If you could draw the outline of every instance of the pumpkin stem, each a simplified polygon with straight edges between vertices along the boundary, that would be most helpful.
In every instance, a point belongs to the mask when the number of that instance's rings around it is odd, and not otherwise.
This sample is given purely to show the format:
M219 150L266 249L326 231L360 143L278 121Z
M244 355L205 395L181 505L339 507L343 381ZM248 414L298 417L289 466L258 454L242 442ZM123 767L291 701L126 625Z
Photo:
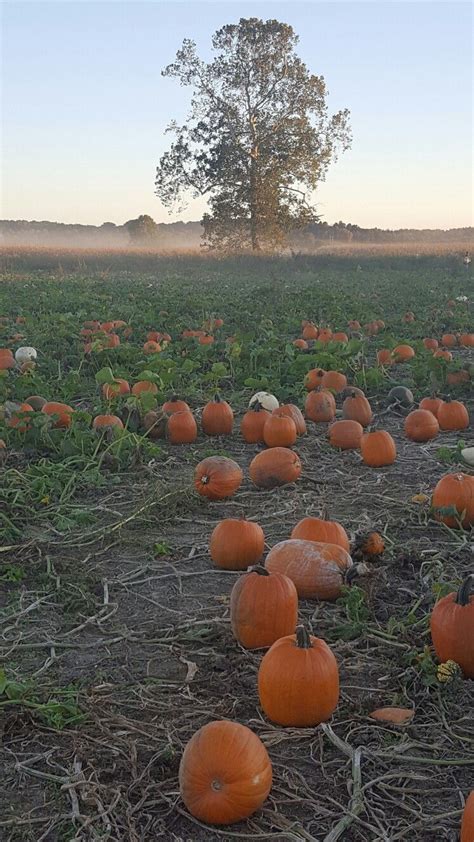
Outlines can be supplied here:
M214 397L214 402L219 403L221 402L221 399L219 394L217 392Z
M304 625L298 625L296 628L296 641L298 648L312 648L312 646L309 634Z
M253 566L249 566L247 572L250 572L248 573L254 572L262 576L270 576L270 574L268 570L262 565L258 564Z
M369 574L369 569L366 564L360 563L350 567L346 572L344 578L345 584L350 586L359 576L363 576Z
M469 574L462 584L458 591L456 596L455 603L462 606L466 606L470 604L471 588L474 583L474 574Z
M252 411L259 412L262 408L262 404L257 400L253 402L251 406Z
M328 508L326 504L324 504L321 509L321 519L325 521L329 521L329 515Z

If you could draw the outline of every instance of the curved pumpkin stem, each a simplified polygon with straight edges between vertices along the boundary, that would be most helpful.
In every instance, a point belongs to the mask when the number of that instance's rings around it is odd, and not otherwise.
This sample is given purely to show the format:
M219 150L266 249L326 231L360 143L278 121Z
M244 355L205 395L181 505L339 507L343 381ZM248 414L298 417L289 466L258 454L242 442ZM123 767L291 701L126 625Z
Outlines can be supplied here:
M312 646L309 634L306 628L301 624L296 627L296 641L298 648L312 648Z
M254 572L255 573L262 576L270 576L270 572L262 565L260 564L256 564L258 565L250 566L246 572L250 573Z
M263 407L261 403L257 400L253 402L250 408L252 409L250 410L257 412L261 411Z
M321 509L321 519L325 521L329 521L329 515L328 508L326 504L323 504L322 508Z
M470 604L471 589L474 583L474 574L469 574L462 584L458 591L456 596L455 603L462 606L466 606Z
M221 399L219 393L216 393L214 396L214 402L219 403L221 402Z

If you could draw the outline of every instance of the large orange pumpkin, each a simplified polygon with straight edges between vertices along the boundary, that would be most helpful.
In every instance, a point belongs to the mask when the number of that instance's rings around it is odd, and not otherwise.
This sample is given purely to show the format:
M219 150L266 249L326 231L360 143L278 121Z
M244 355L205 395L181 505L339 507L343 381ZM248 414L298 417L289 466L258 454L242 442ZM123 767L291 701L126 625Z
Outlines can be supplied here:
M358 421L342 420L333 423L329 428L329 441L332 446L343 450L354 449L359 449L360 447L363 434L363 427Z
M345 529L340 523L328 519L327 512L324 512L322 518L310 517L306 517L299 521L293 529L291 533L291 538L314 541L322 543L336 544L349 552L350 546L349 538Z
M396 458L397 454L395 441L387 431L381 430L375 430L364 434L361 441L361 450L362 458L365 464L372 467L383 467L393 464Z
M243 472L239 465L233 460L229 458L220 456L212 456L204 459L196 466L194 477L194 484L195 488L199 494L212 500L223 499L232 496L241 485L243 478Z
M439 433L439 427L438 420L432 412L424 409L417 409L409 413L404 422L404 428L406 436L411 440L417 442L426 442L436 437Z
M336 660L331 650L323 640L309 635L304 626L298 626L295 634L284 637L274 643L261 661L258 676L258 690L261 705L269 720L286 727L313 727L330 718L337 705L339 697L339 673Z
M368 426L371 422L372 418L372 410L369 402L365 396L358 395L354 392L344 399L342 410L343 408L343 418L347 420L351 420L359 422L364 427Z
M230 435L232 432L234 420L233 410L227 402L220 399L219 395L216 395L214 399L206 404L202 412L202 428L205 435L214 436Z
M240 429L241 434L245 442L250 443L258 443L263 442L263 429L269 414L268 410L264 409L257 400L248 411L244 415L241 420Z
M470 574L465 580L457 592L452 592L438 601L432 611L430 621L431 636L437 657L442 662L452 660L460 666L465 677L474 679L474 594L470 594L474 579L474 574Z
M466 801L462 817L460 842L474 842L474 790L472 790Z
M342 547L331 544L299 539L290 539L276 544L267 556L265 563L266 568L271 572L278 572L288 576L294 582L299 596L306 599L318 599L333 600L338 598L341 594L345 573L352 565L352 560L349 554Z
M298 479L301 474L302 467L301 462L297 454L289 448L279 447L275 447L268 450L263 451L255 456L251 462L249 468L249 474L252 481L257 487L269 489L294 482Z
M410 345L406 344L400 344L393 349L392 355L394 360L398 363L407 361L415 356L415 351Z
M321 384L323 388L331 390L332 392L339 393L345 389L347 385L347 379L345 375L340 372L330 370L325 373L321 381Z
M437 484L432 495L432 508L436 519L444 523L451 528L459 528L460 522L464 528L474 525L474 476L462 473L444 475Z
M466 429L469 425L469 415L466 407L461 401L445 399L438 410L438 418L440 429L444 431L452 431Z
M295 423L291 417L280 414L270 414L266 420L263 430L263 436L265 444L270 448L277 447L290 447L296 442L297 436L297 431Z
M192 443L198 438L198 430L195 418L190 410L175 411L169 416L166 428L166 434L168 441L172 444L178 445Z
M221 521L213 530L210 541L210 555L215 564L220 568L234 570L244 570L259 561L263 554L265 543L264 532L259 524L245 519L232 519L228 518Z
M272 783L272 767L267 751L260 739L249 728L236 722L222 720L209 723L196 732L186 746L179 766L179 782L181 796L186 807L193 816L203 823L215 825L227 825L247 818L260 808L269 794Z
M68 428L71 424L74 411L72 407L66 404L59 402L46 402L40 411L49 416L57 416L57 417L53 425L56 428Z
M317 423L324 423L332 421L335 417L336 411L336 403L333 395L329 390L318 389L318 390L309 392L305 402L305 413L307 418Z
M272 411L274 415L286 416L291 417L295 424L297 433L298 436L303 435L307 432L306 424L302 413L298 406L294 404L285 404Z
M241 645L248 649L269 647L277 640L286 635L291 634L297 623L298 605L298 597L295 585L289 578L279 573L271 573L264 567L256 565L249 572L239 578L232 588L230 599L231 628L234 636Z

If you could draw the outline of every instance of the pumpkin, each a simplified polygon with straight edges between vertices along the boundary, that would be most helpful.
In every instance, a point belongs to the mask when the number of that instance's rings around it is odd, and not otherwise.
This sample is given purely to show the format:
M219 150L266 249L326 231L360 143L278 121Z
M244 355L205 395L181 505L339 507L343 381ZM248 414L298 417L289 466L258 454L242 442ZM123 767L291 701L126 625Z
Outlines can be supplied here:
M357 421L364 427L368 426L372 419L372 410L369 402L365 396L361 396L353 392L350 396L346 397L343 403L343 419Z
M404 422L404 428L407 438L415 442L426 442L436 437L439 433L439 426L437 418L430 411L422 409L416 409L409 413Z
M15 360L12 351L9 349L0 349L0 370L5 370L10 369L15 367Z
M272 394L264 391L260 391L253 395L249 402L249 408L253 408L255 403L259 403L261 407L271 412L279 406L279 402L277 398Z
M379 319L374 322L376 323L379 329L379 330L385 328L385 322L381 319Z
M138 382L134 384L131 391L133 396L138 396L144 392L149 392L156 395L158 392L158 388L156 384L150 381L143 380Z
M125 380L121 378L116 378L113 383L104 383L102 386L102 394L106 400L111 400L119 396L131 393L129 383Z
M421 400L419 406L420 410L425 410L431 412L437 419L439 409L443 402L441 398L432 395L431 397L426 397Z
M306 517L299 521L293 529L291 533L291 538L313 541L338 545L349 552L350 546L349 539L346 531L342 525L338 522L329 520L327 511L324 511L321 518L311 517Z
M147 337L146 337L148 342L152 342L159 343L163 337L163 333L156 331L152 330L147 333Z
M407 361L415 356L415 351L410 345L406 344L400 344L393 349L392 355L395 362L403 362Z
M405 387L401 386L394 386L390 391L388 395L388 399L390 404L400 404L401 406L408 407L414 404L414 398L413 394L411 390Z
M210 540L210 554L213 561L220 568L232 570L246 570L249 566L257 563L261 558L264 551L265 539L263 531L259 524L243 519L229 519L221 521L213 530Z
M302 413L298 406L294 404L286 404L273 411L273 415L287 416L291 418L294 422L296 427L297 435L298 436L304 435L307 431L306 424Z
M143 425L148 437L153 440L165 438L167 428L168 416L161 411L149 410L151 411L146 412L143 418Z
M265 566L271 573L278 572L289 577L295 584L299 597L306 599L316 599L333 600L338 598L341 594L345 573L352 565L352 560L348 552L340 546L332 544L291 538L274 546L267 556Z
M349 340L347 334L344 332L337 332L333 334L332 339L334 341L346 344Z
M474 580L474 574L469 574L457 592L452 592L438 601L432 611L430 619L430 627L433 644L438 659L442 662L452 660L459 665L465 677L474 679L474 594L470 593Z
M392 353L390 349L382 348L377 353L377 361L378 365L391 365L393 361L392 357Z
M451 528L459 528L459 522L466 528L474 524L474 476L463 473L445 474L437 483L432 496L432 507L435 519L444 523Z
M263 442L263 429L269 413L261 405L257 400L251 408L244 415L241 420L240 429L241 434L245 442L250 443L258 443Z
M308 345L307 341L301 338L298 338L293 341L293 346L299 349L303 350L307 350L309 346Z
M433 357L438 359L442 359L448 362L450 362L453 360L453 356L451 352L447 350L444 350L440 349L436 351L435 351L433 355Z
M99 330L103 332L107 333L113 330L114 328L114 321L108 321L99 325Z
M184 400L180 400L176 395L172 397L162 405L162 411L168 415L171 415L178 412L190 411L189 405Z
M271 721L286 727L313 727L330 718L336 707L339 699L339 672L336 660L331 650L323 640L309 635L304 626L298 626L295 634L288 635L276 641L262 659L258 674L258 690L260 703L266 715Z
M257 454L250 463L249 470L249 474L252 481L257 487L269 489L291 483L296 481L301 474L302 467L301 462L297 454L289 448L279 447L275 447Z
M152 354L161 352L161 347L159 343L154 341L146 341L143 346L143 350L146 355L150 355Z
M448 372L446 379L447 385L459 385L470 382L470 374L468 370L462 368L456 371Z
M474 333L462 333L459 338L459 344L464 347L474 347ZM473 837L474 839L474 834Z
M347 384L347 379L345 375L337 371L327 371L324 375L321 381L322 388L328 389L336 393L340 393L346 388Z
M118 416L109 414L97 415L93 420L92 425L93 429L101 433L108 433L113 432L117 434L119 431L125 429L122 421Z
M361 452L364 463L369 466L375 468L387 466L393 464L396 458L397 454L395 441L387 431L381 430L375 430L364 434L361 441Z
M101 340L97 349L100 351L108 349L112 349L118 347L120 344L120 338L117 334L109 333Z
M305 376L304 381L304 385L307 391L311 391L321 386L322 380L326 372L322 369L313 369L309 370Z
M15 429L20 433L24 433L31 428L31 424L27 416L35 411L29 403L26 402L19 404L12 402L7 402L6 407L6 426L10 428Z
M426 350L436 351L437 350L439 345L438 341L434 338L428 338L428 337L423 339L423 344Z
M473 842L474 838L474 790L472 790L466 801L462 817L460 842Z
M370 336L376 335L379 331L379 326L377 321L373 321L368 323L363 326L366 333Z
M349 320L348 325L351 330L355 330L357 331L361 329L361 323L357 320Z
M457 344L457 339L456 335L452 334L444 334L441 338L441 343L444 347L449 348L455 347Z
M324 328L319 330L318 339L318 341L323 343L327 343L331 341L333 337L333 335L332 331L328 328Z
M463 403L459 401L447 398L438 409L438 418L440 429L444 431L452 431L466 429L469 425L469 415L467 409Z
M315 340L318 338L319 330L313 323L309 323L304 326L303 330L302 335L303 340Z
M329 422L334 420L336 412L336 404L332 392L324 389L319 389L316 391L311 391L306 398L305 403L305 413L307 418L317 423Z
M179 767L179 782L181 798L189 812L200 821L212 825L226 825L246 819L262 806L270 791L272 783L272 766L266 749L258 736L242 724L225 720L219 720L206 724L194 734L186 746Z
M72 420L72 416L74 411L72 407L66 404L59 402L46 402L42 407L41 412L49 416L57 416L57 417L53 424L53 428L66 428L70 427Z
M474 447L468 447L461 450L461 455L466 464L471 465L469 466L474 467Z
M233 411L229 404L221 399L217 393L213 400L207 403L202 412L202 417L201 422L203 431L206 435L215 436L230 435L233 429L234 417Z
M329 441L332 446L343 450L354 449L359 449L360 447L363 434L363 427L358 421L342 420L331 424L329 428Z
M406 323L410 323L415 321L415 316L413 312L409 311L405 313L403 317L403 321Z
M353 552L354 556L365 558L376 557L383 554L385 550L385 543L381 535L373 530L368 532L357 534L354 544Z
M195 488L200 495L212 500L223 499L232 496L241 485L243 478L243 473L239 465L233 460L229 458L220 456L212 456L204 459L197 465L194 475L194 484Z
M15 360L18 365L21 365L25 363L35 361L37 358L37 352L35 348L29 346L25 346L17 349L15 353Z
M295 423L292 418L285 415L280 415L270 414L266 420L263 429L263 438L266 445L271 448L276 447L290 447L296 442L297 436L297 432Z
M269 573L265 567L257 565L237 580L232 589L230 597L230 615L232 632L236 640L246 649L267 648L280 638L292 633L297 623L298 605L298 597L295 585L289 578L279 573Z
M210 334L205 334L200 336L199 337L198 342L201 346L202 345L208 346L214 343L214 336Z
M195 418L190 410L185 410L178 412L174 412L169 416L166 428L166 434L168 441L172 444L184 444L193 443L198 438L198 430Z
M41 396L33 395L29 397L24 401L32 407L34 411L40 411L46 402L46 399Z

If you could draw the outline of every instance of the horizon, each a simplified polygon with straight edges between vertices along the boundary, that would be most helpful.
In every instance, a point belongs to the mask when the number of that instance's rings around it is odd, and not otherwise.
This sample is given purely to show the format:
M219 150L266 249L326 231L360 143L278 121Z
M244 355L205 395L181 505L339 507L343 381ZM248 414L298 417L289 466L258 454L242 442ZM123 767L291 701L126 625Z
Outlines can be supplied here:
M204 200L192 200L184 214L169 214L154 195L154 174L159 158L170 142L164 130L173 117L182 122L188 110L191 91L160 75L161 69L173 59L185 36L195 39L200 55L209 60L212 33L223 24L251 15L290 22L300 39L297 52L312 72L325 76L329 91L329 112L349 107L354 138L352 148L331 165L326 179L316 191L317 211L329 225L341 220L353 220L360 228L438 230L472 227L472 155L471 4L467 2L256 3L148 2L7 2L3 4L3 77L2 216L5 220L54 221L60 224L99 225L108 220L120 226L126 220L148 213L157 223L196 222L206 207Z

